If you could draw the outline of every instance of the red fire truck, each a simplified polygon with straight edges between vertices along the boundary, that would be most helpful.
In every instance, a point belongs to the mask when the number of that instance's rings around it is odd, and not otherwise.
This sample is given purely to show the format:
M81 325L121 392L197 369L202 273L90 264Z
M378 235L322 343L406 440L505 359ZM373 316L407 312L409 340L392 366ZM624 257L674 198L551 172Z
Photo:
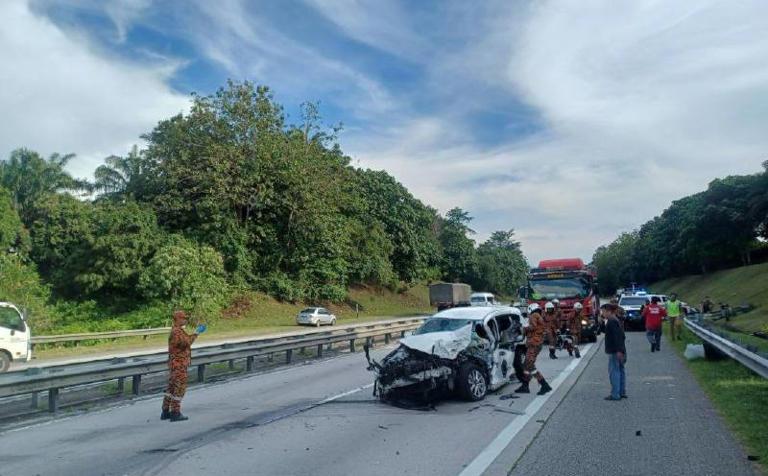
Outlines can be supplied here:
M599 332L598 328L599 298L597 294L596 275L595 269L584 264L580 258L568 258L566 259L553 259L540 261L539 266L530 270L527 285L520 289L519 294L522 304L528 304L536 302L543 308L546 302L558 299L560 303L560 307L565 316L571 315L575 303L580 301L583 306L582 341L590 340L595 341Z

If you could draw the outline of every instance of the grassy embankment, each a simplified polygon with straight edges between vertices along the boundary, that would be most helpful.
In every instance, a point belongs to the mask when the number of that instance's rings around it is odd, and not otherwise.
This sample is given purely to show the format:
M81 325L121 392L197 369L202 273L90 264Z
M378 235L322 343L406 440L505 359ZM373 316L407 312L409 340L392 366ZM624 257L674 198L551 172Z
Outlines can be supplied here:
M241 295L224 311L223 316L210 324L208 330L198 342L290 331L301 329L294 324L297 313L308 305L280 302L264 294L252 292ZM348 324L376 320L389 317L402 317L435 312L429 305L427 285L418 285L402 293L396 293L388 290L359 287L350 289L348 304L323 304L338 317L338 324ZM125 338L112 341L85 342L78 345L61 345L38 349L35 353L36 358L43 359L55 357L73 357L161 346L165 344L167 336L153 336L146 338ZM110 330L108 326L100 325L90 328L83 321L76 324L56 329L48 334ZM109 322L122 322L141 321L130 316L114 316ZM141 310L142 314L163 312L159 309L149 309ZM170 325L169 319L164 323L156 317L157 325ZM359 316L352 302L359 305ZM129 323L128 328L141 327Z
M753 345L768 353L768 340L750 336L752 332L761 331L768 332L768 263L731 269L704 275L696 275L666 280L653 284L650 288L657 292L677 292L682 300L698 307L703 298L708 295L715 304L722 302L728 303L732 308L746 303L755 307L751 311L733 316L728 323L724 319L714 322L722 331L729 334L746 344Z
M749 455L758 456L764 473L768 464L768 381L759 377L736 362L729 359L718 361L701 360L687 361L689 368L714 405L743 444ZM677 292L684 301L697 305L706 294L715 302L726 302L733 306L748 303L756 307L753 311L732 317L729 323L718 321L718 325L726 325L729 331L739 335L739 340L754 342L764 349L767 341L757 338L750 338L744 334L764 329L768 323L768 263L718 272L706 275L677 278L654 284L651 288L656 292ZM682 355L686 344L700 342L693 334L685 330L682 341L674 343L676 350Z

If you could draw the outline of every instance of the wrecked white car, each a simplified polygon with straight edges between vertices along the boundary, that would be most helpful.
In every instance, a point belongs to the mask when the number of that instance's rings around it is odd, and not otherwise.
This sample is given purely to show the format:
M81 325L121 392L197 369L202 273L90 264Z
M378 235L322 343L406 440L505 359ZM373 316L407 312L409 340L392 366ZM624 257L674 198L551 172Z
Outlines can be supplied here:
M369 365L368 369L375 373L374 394L384 401L396 401L404 399L428 401L447 393L453 393L467 400L476 401L483 399L488 391L494 391L509 382L514 373L522 372L520 358L525 353L523 328L527 325L518 308L506 307L466 307L446 310L432 316L412 335L401 339L398 347L379 361L371 358L369 348L365 349Z

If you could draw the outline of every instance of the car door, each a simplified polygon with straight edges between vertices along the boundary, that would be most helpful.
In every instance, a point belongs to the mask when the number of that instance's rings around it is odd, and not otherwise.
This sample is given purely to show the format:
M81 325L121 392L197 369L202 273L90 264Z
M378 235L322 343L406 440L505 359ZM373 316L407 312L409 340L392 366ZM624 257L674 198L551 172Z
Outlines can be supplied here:
M325 310L324 308L319 310L320 318L321 322L324 324L329 324L330 322L330 313L326 308Z
M496 388L508 382L513 369L514 351L508 344L508 332L514 324L513 314L500 314L489 319L488 326L497 334L496 343L493 348L493 363L491 371L491 387Z
M0 309L0 349L4 349L9 352L14 359L26 357L28 340L26 324L19 313L15 308L2 306Z

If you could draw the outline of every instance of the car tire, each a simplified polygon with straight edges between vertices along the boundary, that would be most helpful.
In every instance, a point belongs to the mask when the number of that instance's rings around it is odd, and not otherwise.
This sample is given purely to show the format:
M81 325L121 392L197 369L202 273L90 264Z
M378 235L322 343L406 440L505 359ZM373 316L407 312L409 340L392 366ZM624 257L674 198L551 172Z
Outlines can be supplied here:
M464 399L470 401L479 401L485 398L488 390L488 383L485 375L477 365L470 363L466 363L459 370L457 382L457 389L460 396Z
M331 326L335 326L336 324L336 319L332 319L330 323Z
M315 326L319 328L321 325L321 321L318 319L315 324Z
M11 362L11 358L4 352L0 351L0 373L2 373L7 372L10 368Z

